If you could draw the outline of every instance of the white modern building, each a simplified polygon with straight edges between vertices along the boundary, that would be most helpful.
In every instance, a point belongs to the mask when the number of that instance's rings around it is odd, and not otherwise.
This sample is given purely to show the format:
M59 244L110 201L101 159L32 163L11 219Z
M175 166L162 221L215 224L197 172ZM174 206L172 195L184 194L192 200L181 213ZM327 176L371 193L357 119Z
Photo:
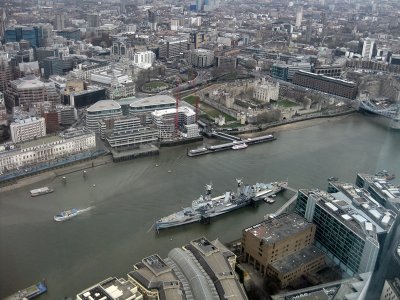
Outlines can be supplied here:
M107 89L107 95L109 99L117 99L129 97L135 95L135 84L133 80L126 74L125 74L123 70L118 68L112 68L114 69L96 73L92 73L90 76L91 83L98 86L103 87Z
M142 124L151 124L152 120L151 113L157 110L162 110L170 108L176 108L176 100L170 96L166 95L154 95L154 96L138 99L129 105L129 114L136 116L142 119Z
M97 102L91 106L87 109L86 120L86 128L90 131L100 133L100 121L105 118L117 116L122 116L122 109L120 105L116 102L112 100L102 100Z
M129 300L143 300L143 295L139 291L137 285L136 285L130 281L123 279L109 278L87 289L78 294L76 298L78 300L99 299L116 300L120 299Z
M154 62L156 57L154 52L150 51L143 51L141 52L137 52L133 53L133 55L132 59L134 63L134 65L138 67L143 69L147 69L151 67Z
M59 136L55 141L39 144L40 140L38 142L35 146L22 145L21 149L13 149L0 152L0 172L8 171L20 168L24 168L29 166L54 160L71 155L91 150L96 148L95 134L84 131L75 130Z
M279 96L279 83L277 82L275 83L266 81L264 77L261 81L256 81L254 87L253 98L256 98L255 99L263 102L268 103L272 100L278 100Z
M155 111L151 114L153 123L159 131L159 138L162 139L169 138L173 137L176 132L175 127L175 120L177 111L174 107L169 109L159 110ZM195 124L196 120L196 114L191 108L182 106L178 108L178 126L183 127L186 125Z
M302 23L303 13L303 8L301 5L297 10L296 15L296 19L295 26L298 28L300 28Z
M373 39L367 38L366 38L363 43L362 56L365 59L369 59L369 61L372 57L373 50L375 42Z
M46 135L46 129L45 118L28 117L23 119L16 119L10 124L10 128L11 136L13 143L18 143L38 138L42 137Z

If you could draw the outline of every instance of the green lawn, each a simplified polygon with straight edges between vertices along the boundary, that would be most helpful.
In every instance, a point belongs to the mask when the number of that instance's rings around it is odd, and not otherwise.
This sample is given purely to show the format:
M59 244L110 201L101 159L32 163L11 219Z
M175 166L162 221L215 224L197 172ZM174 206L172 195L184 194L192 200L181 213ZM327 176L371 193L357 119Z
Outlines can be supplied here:
M236 119L220 111L205 103L201 102L200 103L200 110L204 111L206 114L212 118L218 117L219 115L223 115L225 118L226 122L233 121L237 120ZM196 102L196 96L190 95L191 96L184 97L182 100L188 103L193 106L195 106Z
M164 88L168 88L168 84L164 82L158 81L154 81L146 83L143 87L145 89L151 89Z
M285 99L281 99L277 101L277 105L281 107L288 108L296 106L300 105L299 104L295 102Z

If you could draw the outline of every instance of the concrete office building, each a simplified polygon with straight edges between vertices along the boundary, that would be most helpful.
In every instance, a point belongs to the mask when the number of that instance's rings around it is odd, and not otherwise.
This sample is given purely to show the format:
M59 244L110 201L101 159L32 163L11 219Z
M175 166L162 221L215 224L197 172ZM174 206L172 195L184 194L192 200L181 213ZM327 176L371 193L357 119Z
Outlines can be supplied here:
M372 58L373 50L375 42L373 39L367 38L363 41L362 56L362 58L370 60Z
M380 298L380 300L400 300L400 279L396 277L392 280L385 280L385 281L382 292Z
M53 161L60 158L84 152L94 150L96 147L95 134L80 130L70 130L69 132L63 133L56 137L45 138L35 141L25 143L18 149L14 148L11 150L0 152L0 172L9 171L19 168L23 168L37 164Z
M63 13L59 13L57 14L56 15L56 30L63 30L65 27L65 14Z
M216 65L218 69L227 70L232 69L236 69L237 65L237 60L238 60L236 56L218 56L214 59L216 59Z
M47 111L43 113L43 116L45 120L46 128L46 132L49 133L54 133L58 131L59 129L59 116L57 112L55 111Z
M293 83L304 87L320 91L326 93L350 99L355 99L357 92L357 85L353 82L335 78L328 77L323 75L313 73L300 70L296 72L293 78Z
M330 66L320 66L314 67L313 72L313 73L318 74L324 75L329 77L340 78L342 74L343 67L339 65L336 66L334 65Z
M242 235L242 247L241 251L244 257L245 261L253 265L256 270L260 272L263 276L269 276L277 278L280 280L282 287L288 286L290 282L298 278L307 272L316 271L325 266L325 255L313 245L316 230L316 226L297 214L293 213L288 215L282 215L273 219L267 220L244 229Z
M143 259L141 262L134 265L134 270L128 273L128 279L138 286L139 290L146 299L185 300L183 299L226 299L229 294L229 299L236 300L248 299L234 272L237 257L217 240L211 242L203 237L192 241L181 248L175 248L170 251L167 258L162 259L157 255L152 255Z
M36 105L37 106L41 106L44 101L48 101L47 89L45 83L38 78L33 75L31 75L11 81L5 93L6 105L10 108L17 106L22 106L26 108Z
M88 14L87 17L87 21L88 27L90 27L95 28L100 26L100 19L98 14Z
M335 182L330 182L328 190L330 193L318 190L299 190L296 206L296 211L303 216L309 221L317 225L316 238L316 246L322 250L346 272L351 275L358 273L370 272L374 270L380 247L380 242L383 242L394 221L396 215L391 211L387 210L370 199L371 198L367 191L356 188L350 184Z
M107 143L110 147L118 151L122 151L137 148L143 145L151 143L156 143L158 140L158 131L155 129L141 125L140 119L132 116L124 116L122 117L105 118L100 121L100 132L101 136Z
M162 59L173 59L180 58L189 48L188 37L186 36L182 36L184 37L167 37L163 40L162 40L160 45L159 48L159 58Z
M253 98L257 100L261 101L265 103L269 103L271 99L272 100L276 101L279 97L279 83L277 82L275 83L267 81L266 81L264 77L261 81L256 81L254 85L254 87Z
M10 124L10 128L11 138L14 143L18 143L46 136L46 126L45 119L43 118L30 117L28 118L20 119L16 119Z
M271 67L270 73L272 77L280 79L286 81L292 81L294 77L294 75L297 71L301 70L310 72L311 70L311 64L309 63L295 63L291 64L281 63L274 63Z
M143 125L144 124L151 124L152 120L151 113L157 110L160 110L174 108L176 107L176 100L170 96L166 95L156 95L148 97L145 98L137 99L129 105L129 114L140 118Z
M143 300L143 296L138 290L137 286L131 282L121 278L120 279L114 278L109 278L81 292L77 295L76 300L92 300L96 299L113 300Z
M214 63L214 53L212 50L200 49L194 49L190 51L190 56L189 56L191 64L195 67L204 68L212 66Z
M72 74L78 78L88 81L90 78L91 74L105 71L111 69L111 65L108 61L96 59L88 59L77 66L71 73Z
M97 133L100 133L100 121L104 118L116 116L122 116L122 110L120 105L116 102L112 100L102 100L97 102L91 106L87 109L86 120L86 128L90 131Z
M77 112L75 107L71 105L58 105L57 104L56 109L58 116L59 124L64 125L70 125L74 124L77 119Z
M110 70L90 74L90 80L92 84L102 87L106 88L107 92L107 97L112 100L117 99L129 97L135 95L135 82L131 79L129 75L125 74L121 68L114 68Z

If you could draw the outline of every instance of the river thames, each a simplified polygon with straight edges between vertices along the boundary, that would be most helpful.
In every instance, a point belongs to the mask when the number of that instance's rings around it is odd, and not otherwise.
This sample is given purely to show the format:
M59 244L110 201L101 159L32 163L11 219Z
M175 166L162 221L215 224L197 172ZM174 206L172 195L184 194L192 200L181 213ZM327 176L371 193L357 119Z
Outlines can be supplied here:
M194 224L164 231L156 234L152 225L155 220L190 205L191 201L203 194L205 184L212 182L214 196L235 188L235 178L243 178L245 183L268 182L288 179L292 188L317 188L326 189L328 177L334 176L354 184L357 172L373 173L386 168L400 177L400 133L391 131L372 123L359 114L340 119L334 119L309 127L275 132L276 141L253 146L241 151L229 151L192 158L186 156L186 145L170 148L162 148L159 156L143 158L121 163L109 164L87 170L88 175L86 179L78 172L67 175L67 184L58 178L0 194L0 299L45 278L50 290L39 299L61 299L65 296L74 296L84 289L110 276L123 277L132 269L132 265L149 255L157 252L164 258L172 248L181 246L193 239L202 236L227 242L240 238L242 229L263 219L264 215L275 210L284 203L284 197L277 197L277 202L272 205L263 204L256 208L249 207L212 220L210 225ZM53 220L54 214L67 209L93 207L90 211L67 222L57 223ZM55 189L55 193L33 198L29 196L29 189L49 185ZM190 148L202 145L198 143Z

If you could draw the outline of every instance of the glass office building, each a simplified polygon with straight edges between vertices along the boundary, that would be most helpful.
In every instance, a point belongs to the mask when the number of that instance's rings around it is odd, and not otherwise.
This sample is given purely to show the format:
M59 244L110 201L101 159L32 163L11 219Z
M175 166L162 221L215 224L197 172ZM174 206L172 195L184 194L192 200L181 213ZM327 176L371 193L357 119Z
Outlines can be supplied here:
M384 241L386 234L390 229L395 219L396 214L393 211L387 210L369 198L368 192L357 188L351 185L336 183L334 189L329 189L334 193L329 193L319 190L299 190L298 197L296 203L296 211L309 221L317 225L316 238L316 246L322 250L347 273L351 275L358 273L373 271L380 249L380 243Z

